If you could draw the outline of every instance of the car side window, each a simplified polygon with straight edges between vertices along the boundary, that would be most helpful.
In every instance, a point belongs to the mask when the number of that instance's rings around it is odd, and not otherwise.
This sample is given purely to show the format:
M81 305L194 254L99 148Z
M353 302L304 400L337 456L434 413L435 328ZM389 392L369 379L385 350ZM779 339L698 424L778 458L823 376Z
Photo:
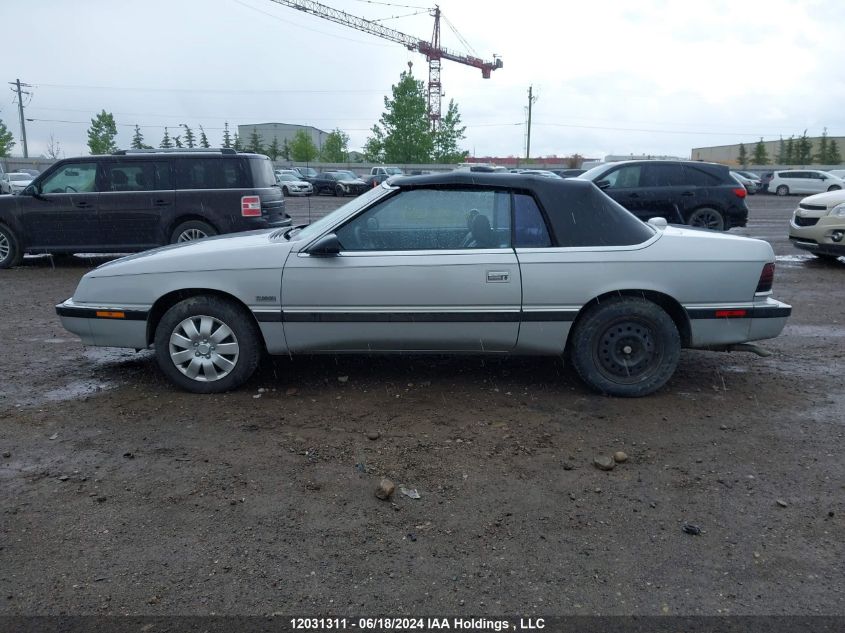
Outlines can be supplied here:
M682 186L687 185L684 172L680 165L657 164L645 165L641 181L641 186L648 187L659 187Z
M642 169L640 165L628 165L611 172L602 177L599 182L604 181L609 183L608 189L631 188L640 186L640 177Z
M439 250L493 248L509 248L511 240L510 213L510 197L508 193L489 190L418 189L403 191L361 214L336 232L344 251L378 250Z
M73 163L64 165L44 180L41 184L41 192L46 194L55 193L87 193L96 191L96 185L97 163L92 162L88 163Z
M155 175L155 165L150 162L137 162L135 163L122 163L110 164L105 168L103 191L118 192L149 191L156 188Z
M219 189L242 188L249 186L248 178L244 172L243 161L206 158L187 158L176 160L176 189Z
M715 186L719 184L719 182L717 178L701 169L687 165L683 165L682 167L684 174L684 184L690 186L699 186L703 187L710 186Z
M514 194L513 198L514 206L514 229L513 233L514 247L521 248L541 248L551 246L551 241L547 227L541 211L533 197L526 194Z

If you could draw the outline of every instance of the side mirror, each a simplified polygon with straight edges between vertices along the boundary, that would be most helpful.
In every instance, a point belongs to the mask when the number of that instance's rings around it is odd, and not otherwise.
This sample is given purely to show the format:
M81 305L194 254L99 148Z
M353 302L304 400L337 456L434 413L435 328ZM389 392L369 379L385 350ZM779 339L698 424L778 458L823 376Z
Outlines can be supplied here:
M612 185L611 184L608 180L600 180L596 182L595 181L596 186L603 190L608 188Z
M31 184L26 187L25 187L21 193L21 195L25 195L34 196L38 195L38 192L36 186L32 184Z
M308 252L310 255L322 257L333 256L338 255L341 250L341 245L335 233L331 233L322 237L309 248Z
M664 229L669 225L666 219L662 217L653 217L648 220L648 224L660 230Z

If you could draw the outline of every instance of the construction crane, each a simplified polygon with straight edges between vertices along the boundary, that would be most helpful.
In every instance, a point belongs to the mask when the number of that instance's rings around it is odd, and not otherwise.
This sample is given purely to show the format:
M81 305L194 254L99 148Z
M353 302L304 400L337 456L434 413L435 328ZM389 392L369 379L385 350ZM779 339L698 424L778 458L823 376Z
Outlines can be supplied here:
M355 16L312 0L271 0L278 4L290 7L315 16L404 45L409 51L416 51L426 56L429 66L428 99L428 114L432 130L439 129L441 118L441 102L443 94L441 80L441 60L448 60L481 69L483 78L490 78L492 71L503 67L502 59L495 55L493 61L485 61L476 57L453 53L440 45L440 26L441 12L438 5L428 12L435 19L431 41L426 41L390 28L376 22Z

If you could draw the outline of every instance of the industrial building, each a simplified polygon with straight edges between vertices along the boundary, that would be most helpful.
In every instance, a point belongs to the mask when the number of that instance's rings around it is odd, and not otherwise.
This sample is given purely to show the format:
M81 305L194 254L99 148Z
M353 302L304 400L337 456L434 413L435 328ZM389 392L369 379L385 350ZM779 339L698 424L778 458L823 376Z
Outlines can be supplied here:
M696 148L691 149L691 159L733 165L738 165L739 143L736 144ZM770 164L774 164L779 153L781 140L763 141ZM840 153L845 154L845 137L839 136L828 136L828 141L835 141ZM821 137L807 137L812 146L811 154L814 158L818 154ZM750 165L757 141L751 141L744 143L748 158ZM793 137L793 144L797 141L799 137Z
M260 137L262 147L268 147L276 140L280 149L284 144L286 140L289 145L298 131L303 130L310 135L312 140L320 151L328 133L312 126L281 123L258 123L254 124L238 125L238 135L243 146L247 146L254 130Z

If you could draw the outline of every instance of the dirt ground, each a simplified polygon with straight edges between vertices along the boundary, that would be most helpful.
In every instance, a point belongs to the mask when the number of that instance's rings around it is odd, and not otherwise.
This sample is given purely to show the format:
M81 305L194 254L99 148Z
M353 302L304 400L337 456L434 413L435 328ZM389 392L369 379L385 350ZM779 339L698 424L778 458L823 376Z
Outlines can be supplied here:
M840 614L845 612L845 464L842 459L845 404L845 262L823 263L792 248L786 240L787 220L798 199L757 196L750 199L751 224L737 233L768 239L779 257L774 296L794 305L793 317L781 338L765 343L774 356L684 351L676 377L658 394L637 401L594 396L556 359L318 357L268 360L248 385L233 393L205 397L177 391L162 378L150 352L87 349L62 328L52 306L71 295L78 280L98 260L27 258L20 268L0 272L0 614L433 614ZM382 475L419 492L420 500L396 493L391 504L373 496ZM296 221L323 214L336 200L289 200ZM592 458L623 450L630 458L608 473L594 468ZM682 531L684 522L700 527L699 536Z

